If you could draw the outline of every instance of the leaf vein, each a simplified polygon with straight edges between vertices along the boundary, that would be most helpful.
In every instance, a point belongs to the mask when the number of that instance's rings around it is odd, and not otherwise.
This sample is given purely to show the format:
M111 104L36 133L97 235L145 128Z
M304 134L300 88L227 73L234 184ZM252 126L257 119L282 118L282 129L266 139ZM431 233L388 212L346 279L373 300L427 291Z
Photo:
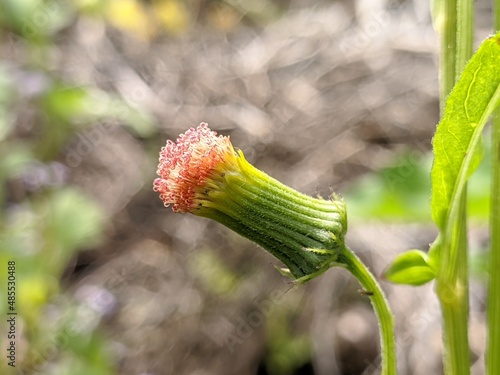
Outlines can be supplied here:
M469 100L472 88L476 80L476 77L482 65L481 66L480 64L474 72L473 77L468 87L466 97L464 101L464 108L465 114L467 118L469 123L471 123L472 122L470 117L468 109L469 105Z

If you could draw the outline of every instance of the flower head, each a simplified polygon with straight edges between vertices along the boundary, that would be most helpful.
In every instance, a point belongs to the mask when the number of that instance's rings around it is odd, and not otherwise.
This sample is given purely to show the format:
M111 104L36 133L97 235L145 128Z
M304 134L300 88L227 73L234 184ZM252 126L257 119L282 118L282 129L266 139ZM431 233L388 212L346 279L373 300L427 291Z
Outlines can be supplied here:
M331 200L316 199L300 193L284 185L248 163L240 149L235 151L228 137L220 136L208 128L207 124L201 123L196 129L192 128L180 135L176 142L168 141L165 147L161 149L157 173L159 177L154 182L154 190L159 193L165 206L172 206L173 212L187 212L215 220L243 236L252 240L270 252L284 263L293 277L300 280L307 280L328 268L333 261L337 261L338 253L343 247L343 239L347 226L343 201L335 197Z
M173 212L192 212L197 206L196 193L205 189L208 180L212 178L217 172L230 167L235 157L235 151L228 137L218 136L216 132L209 129L207 123L201 123L196 129L192 128L179 136L176 143L168 140L166 146L161 149L157 173L159 177L154 182L154 191L158 192L165 206L172 205Z

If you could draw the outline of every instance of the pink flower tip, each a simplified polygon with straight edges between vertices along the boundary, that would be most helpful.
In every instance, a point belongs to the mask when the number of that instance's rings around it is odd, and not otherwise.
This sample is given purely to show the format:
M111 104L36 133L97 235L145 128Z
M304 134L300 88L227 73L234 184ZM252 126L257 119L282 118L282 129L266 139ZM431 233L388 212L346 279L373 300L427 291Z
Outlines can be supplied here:
M153 188L160 196L166 207L172 205L173 212L191 212L197 205L195 194L199 191L203 191L208 179L212 176L216 168L222 163L227 162L229 157L235 153L228 137L218 136L216 132L211 130L206 123L201 123L196 129L192 128L180 135L175 143L169 140L160 152L159 163L157 171L159 178L155 179Z

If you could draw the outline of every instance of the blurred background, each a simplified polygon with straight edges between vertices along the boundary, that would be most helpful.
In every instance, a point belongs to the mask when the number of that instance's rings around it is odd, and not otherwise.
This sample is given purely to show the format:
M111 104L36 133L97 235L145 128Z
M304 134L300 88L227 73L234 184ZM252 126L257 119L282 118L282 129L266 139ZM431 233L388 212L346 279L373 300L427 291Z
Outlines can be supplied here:
M377 323L368 299L358 293L358 283L343 270L334 269L297 290L275 271L276 260L253 244L214 222L165 209L152 187L160 148L170 139L203 121L221 134L228 135L254 165L304 193L326 197L333 191L342 193L347 202L350 227L347 242L378 276L397 253L411 248L428 249L436 234L429 215L431 138L439 117L436 37L432 27L428 1L350 0L325 1L277 0L0 0L0 278L0 341L2 345L1 374L142 375L186 374L195 375L276 375L377 374L380 370ZM441 374L440 310L430 284L420 288L394 286L382 281L396 317L400 374ZM471 221L471 345L475 374L481 374L484 348L484 250L487 246L488 164L483 164L469 185ZM17 263L17 367L6 366L7 260ZM488 1L477 1L477 41L490 33L491 13Z

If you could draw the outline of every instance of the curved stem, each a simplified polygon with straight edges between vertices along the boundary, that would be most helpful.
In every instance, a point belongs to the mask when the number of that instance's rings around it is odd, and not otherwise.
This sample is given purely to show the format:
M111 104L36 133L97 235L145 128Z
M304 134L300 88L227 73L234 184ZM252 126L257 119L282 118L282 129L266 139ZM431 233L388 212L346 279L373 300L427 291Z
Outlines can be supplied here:
M394 333L394 319L383 290L369 270L349 248L345 247L343 254L347 268L357 279L366 291L366 293L369 297L374 308L379 323L381 347L382 367L381 375L394 375L397 373L396 358L396 349Z

